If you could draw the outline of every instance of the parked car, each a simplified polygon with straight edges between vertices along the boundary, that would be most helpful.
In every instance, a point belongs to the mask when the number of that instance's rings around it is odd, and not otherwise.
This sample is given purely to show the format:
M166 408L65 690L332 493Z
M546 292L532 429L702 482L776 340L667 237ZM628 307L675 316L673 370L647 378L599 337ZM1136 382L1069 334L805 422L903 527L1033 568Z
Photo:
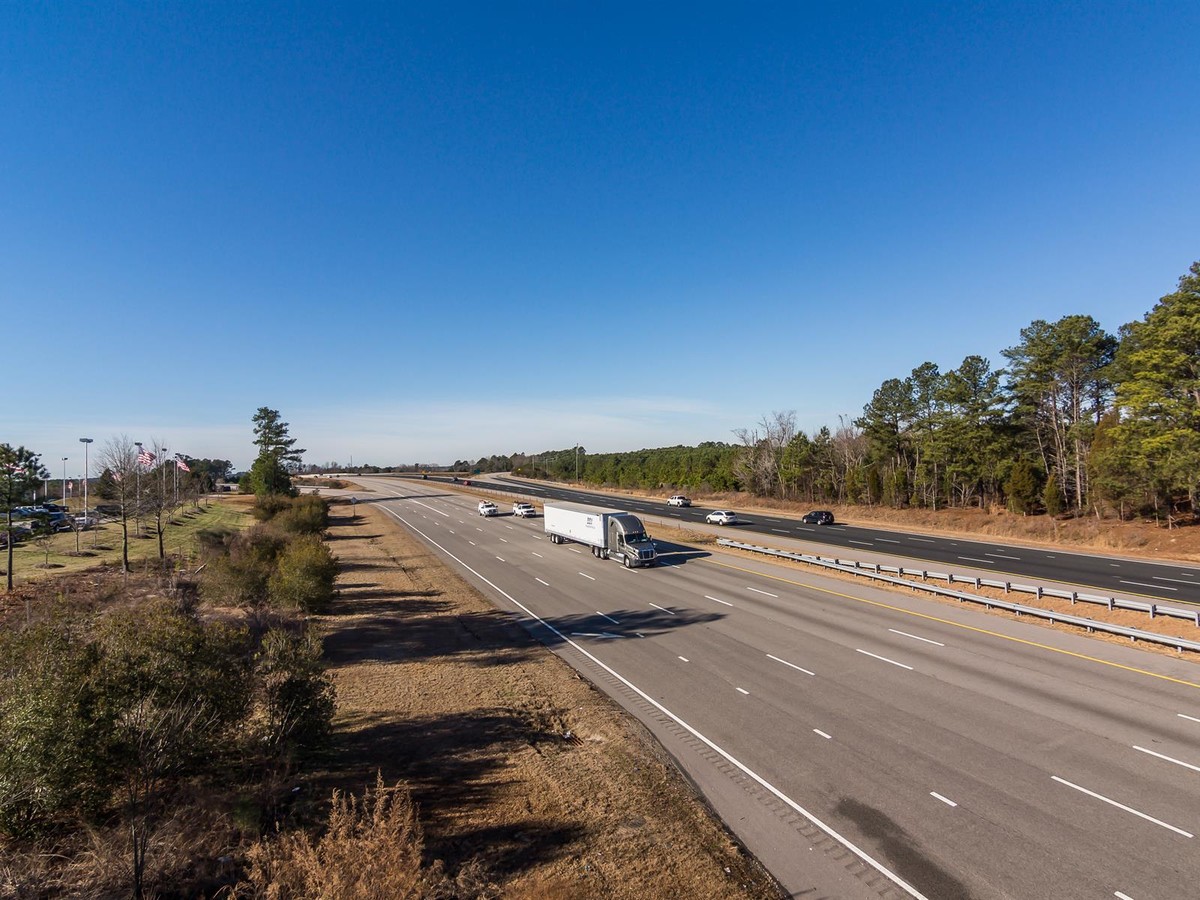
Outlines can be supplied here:
M806 524L823 525L833 525L835 520L833 514L828 511L812 511L802 517L801 521Z
M733 525L739 523L735 513L727 510L716 510L706 515L706 522L710 524L727 525Z
M680 507L691 507L691 500L687 497L683 495L674 495L669 498L667 502L669 506Z
M478 511L480 516L489 517L498 515L498 508L496 504L490 501L480 501L478 505Z
M523 517L527 518L536 516L536 509L532 504L523 502L515 502L512 507L513 515L519 517Z
M75 529L84 530L95 526L99 523L97 517L91 514L82 514L74 517L74 525Z

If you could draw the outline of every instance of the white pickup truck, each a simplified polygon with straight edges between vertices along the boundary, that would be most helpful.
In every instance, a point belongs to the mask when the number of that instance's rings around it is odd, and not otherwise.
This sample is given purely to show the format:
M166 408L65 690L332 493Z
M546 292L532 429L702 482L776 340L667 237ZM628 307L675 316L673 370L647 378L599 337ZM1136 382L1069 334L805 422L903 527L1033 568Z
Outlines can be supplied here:
M536 509L531 503L523 502L514 502L512 508L512 512L515 517L536 517Z
M687 497L683 495L674 495L669 498L667 502L669 506L678 507L691 507L691 500Z
M499 513L497 505L493 502L484 500L479 502L478 507L479 516L489 517L498 515Z

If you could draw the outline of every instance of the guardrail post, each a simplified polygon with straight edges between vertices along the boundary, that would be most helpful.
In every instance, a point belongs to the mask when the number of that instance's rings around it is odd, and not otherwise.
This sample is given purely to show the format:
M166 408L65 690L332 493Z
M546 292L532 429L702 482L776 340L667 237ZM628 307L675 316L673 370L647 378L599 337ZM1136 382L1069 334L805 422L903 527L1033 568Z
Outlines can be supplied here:
M1200 627L1200 611L1195 612L1195 623L1197 627Z
M1154 603L1150 603L1148 612L1151 619L1155 618L1156 612L1156 606Z
M1039 600L1043 598L1043 591L1041 585L1035 587L1035 598Z
M1004 582L1004 593L1006 594L1010 593L1011 589L1011 582Z
M1115 603L1114 598L1110 597L1107 600L1107 608L1109 611L1113 611Z
M980 587L980 580L978 577L974 577L973 581L975 589L978 590Z
M921 572L921 576L922 580L926 580L928 579L927 570L922 570Z
M1076 604L1077 598L1077 592L1072 590L1070 597L1070 602L1072 605Z

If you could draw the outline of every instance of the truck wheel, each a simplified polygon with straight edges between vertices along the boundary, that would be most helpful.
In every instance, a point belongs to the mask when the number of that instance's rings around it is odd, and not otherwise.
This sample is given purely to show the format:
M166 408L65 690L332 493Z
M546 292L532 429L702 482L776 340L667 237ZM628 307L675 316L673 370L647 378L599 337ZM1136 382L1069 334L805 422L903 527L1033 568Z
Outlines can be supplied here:
M632 560L630 556L626 555L623 561L626 568L632 568Z

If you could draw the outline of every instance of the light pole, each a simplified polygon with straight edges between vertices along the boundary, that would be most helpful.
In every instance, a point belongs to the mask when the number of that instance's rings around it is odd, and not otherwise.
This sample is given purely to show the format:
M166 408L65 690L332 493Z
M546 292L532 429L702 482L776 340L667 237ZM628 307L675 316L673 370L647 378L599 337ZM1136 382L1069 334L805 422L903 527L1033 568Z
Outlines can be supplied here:
M62 495L62 504L65 510L67 507L67 495L66 464L68 460L68 457L62 457L63 467L63 477L61 485Z
M85 454L84 501L85 499L84 516L85 528L88 521L88 494L89 469L88 456L89 446L94 440L90 438L80 438L79 441L84 444Z

